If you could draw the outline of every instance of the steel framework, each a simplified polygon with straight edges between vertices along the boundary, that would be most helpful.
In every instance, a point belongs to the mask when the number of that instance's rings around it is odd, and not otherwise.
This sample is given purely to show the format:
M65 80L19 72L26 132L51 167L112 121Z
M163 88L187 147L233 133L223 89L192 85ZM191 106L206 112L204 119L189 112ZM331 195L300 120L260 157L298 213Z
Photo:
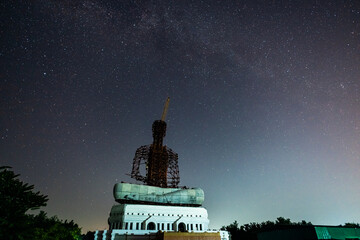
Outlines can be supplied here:
M149 145L142 146L136 150L135 156L133 160L133 165L131 175L131 177L146 184L153 186L164 187L177 187L180 181L178 163L178 154L171 149L163 145L163 139L166 134L166 122L164 121L166 114L169 102L169 97L165 104L164 109L161 120L155 120L152 126L153 143ZM146 174L145 176L140 173L140 166L144 164L146 168Z
M150 149L152 145L147 145L139 147L136 151L135 156L133 160L133 165L131 175L131 177L139 181L141 181L149 185L155 186L166 187L177 187L180 181L178 163L178 154L171 149L165 146L164 147L166 150L167 156L168 162L168 166L166 172L166 177L167 181L161 180L159 181L149 178L150 174L149 173L149 161ZM140 173L140 166L145 164L147 172L145 176ZM154 170L151 172L156 173ZM156 174L152 174L153 177Z

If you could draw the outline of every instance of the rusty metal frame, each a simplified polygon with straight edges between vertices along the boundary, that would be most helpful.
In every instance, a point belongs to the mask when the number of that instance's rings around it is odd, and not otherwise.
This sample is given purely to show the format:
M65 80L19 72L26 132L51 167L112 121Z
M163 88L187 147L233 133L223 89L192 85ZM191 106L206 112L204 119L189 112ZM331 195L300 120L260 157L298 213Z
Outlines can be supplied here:
M162 115L161 120L157 120L153 122L152 127L153 143L149 145L142 146L136 150L135 156L133 160L133 165L131 175L131 177L146 184L151 186L164 187L177 187L180 181L178 163L178 154L171 149L163 145L163 138L165 137L167 124L166 125L165 119L170 99L171 98L167 98ZM146 169L146 177L140 173L140 166L145 163Z
M156 183L149 181L148 174L148 168L147 168L149 160L149 153L150 155L152 145L146 145L140 147L137 149L133 160L133 164L132 168L131 177L146 184L151 185L158 186ZM161 187L178 187L180 180L178 162L178 154L171 149L164 146L166 152L168 165L166 175L167 173L167 181L166 186L162 185ZM145 176L140 173L140 166L145 163L147 171Z

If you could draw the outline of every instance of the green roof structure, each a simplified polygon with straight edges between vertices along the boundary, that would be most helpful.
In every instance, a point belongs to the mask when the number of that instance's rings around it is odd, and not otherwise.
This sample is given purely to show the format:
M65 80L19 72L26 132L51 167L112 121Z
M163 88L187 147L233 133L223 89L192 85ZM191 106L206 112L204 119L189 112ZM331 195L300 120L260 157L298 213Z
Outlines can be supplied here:
M321 240L325 239L342 240L360 240L360 228L355 227L333 226L318 226L314 225L306 226L294 226L288 225L290 226L283 226L279 229L268 231L261 232L257 234L257 240L287 240L289 239L294 240Z
M360 228L346 227L325 226L324 226L314 226L317 237L317 239L350 239L360 239Z

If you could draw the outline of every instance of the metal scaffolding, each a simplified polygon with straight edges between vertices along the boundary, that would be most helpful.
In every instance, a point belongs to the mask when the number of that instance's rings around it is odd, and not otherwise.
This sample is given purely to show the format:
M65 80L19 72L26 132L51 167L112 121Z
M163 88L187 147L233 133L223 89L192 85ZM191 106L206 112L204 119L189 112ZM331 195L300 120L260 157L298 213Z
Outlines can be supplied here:
M163 139L166 134L166 125L165 118L169 102L169 97L165 104L164 109L161 120L155 120L152 126L153 139L153 143L149 145L142 146L136 150L135 156L133 160L133 165L131 175L131 177L146 184L153 186L164 187L177 187L180 181L178 165L178 154L171 149L163 145ZM140 166L145 164L146 171L146 175L140 174Z

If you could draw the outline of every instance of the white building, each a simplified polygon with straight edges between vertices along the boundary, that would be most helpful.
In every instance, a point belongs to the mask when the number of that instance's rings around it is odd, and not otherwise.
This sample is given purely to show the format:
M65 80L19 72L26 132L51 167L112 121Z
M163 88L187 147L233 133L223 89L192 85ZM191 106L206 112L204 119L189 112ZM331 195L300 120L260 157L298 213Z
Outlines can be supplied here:
M179 231L183 232L187 231L196 232L203 232L208 229L209 222L206 208L198 207L165 206L159 205L148 205L126 204L119 204L112 207L108 221L110 230L117 229L125 230L133 233L142 232L143 230L166 231Z
M125 239L129 240L134 239L138 240L145 239L175 239L179 236L182 239L196 239L200 237L203 239L229 240L229 233L225 231L211 231L208 229L209 223L208 214L206 209L197 205L202 204L203 197L194 202L197 204L179 204L180 199L188 199L189 195L198 196L203 196L203 191L200 189L196 189L197 194L194 193L194 189L166 189L165 194L163 189L153 189L158 187L125 183L120 183L115 185L114 190L114 197L120 203L115 205L111 208L110 215L108 219L109 230L100 231L96 231L95 236L95 240L112 240ZM141 199L158 199L159 201L146 202L133 199L138 197L139 194ZM183 235L164 235L159 236L158 233L177 234L185 233ZM166 203L162 201L166 198Z

